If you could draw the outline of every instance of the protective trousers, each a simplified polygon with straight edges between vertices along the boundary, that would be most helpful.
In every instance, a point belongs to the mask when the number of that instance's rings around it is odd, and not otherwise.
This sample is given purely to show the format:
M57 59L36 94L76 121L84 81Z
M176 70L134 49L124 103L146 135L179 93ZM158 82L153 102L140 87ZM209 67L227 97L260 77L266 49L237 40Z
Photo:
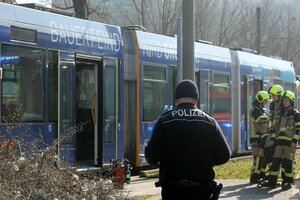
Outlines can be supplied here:
M269 147L264 147L264 151L263 149L264 155L264 161L262 165L261 172L267 175L272 163L273 156L275 147L273 146Z
M276 145L275 149L269 174L268 179L270 183L275 185L277 182L278 177L280 172L280 167L281 165L281 170L282 182L285 183L293 183L294 179L294 172L293 168L294 158L293 158L294 153L291 149L290 146L284 145Z
M251 173L250 182L253 183L257 182L259 179L264 178L265 174L262 170L261 171L264 162L263 149L264 148L256 147L252 147L253 163L251 169Z

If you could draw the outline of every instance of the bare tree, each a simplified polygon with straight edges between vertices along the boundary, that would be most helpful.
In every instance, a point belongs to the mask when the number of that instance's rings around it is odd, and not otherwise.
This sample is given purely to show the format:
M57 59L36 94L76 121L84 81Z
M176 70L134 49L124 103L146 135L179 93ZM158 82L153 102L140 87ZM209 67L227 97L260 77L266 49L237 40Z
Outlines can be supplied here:
M235 31L236 29L240 24L242 20L242 14L241 16L242 11L241 7L242 3L241 2L243 1L227 0L223 0L220 6L220 18L218 32L218 43L216 43L220 46L226 46L233 42L237 38L239 34Z
M115 23L122 26L125 25L140 25L144 27L149 31L166 35L173 35L176 31L176 23L177 19L181 14L182 0L159 0L155 1L151 0L130 0L114 6L118 12L117 13L118 16L113 17Z
M73 2L75 14L76 17L84 19L88 19L88 6L86 0L73 0Z
M98 1L91 0L87 0L88 10L88 19L90 19L94 21L99 21L104 22L108 21L108 17L107 19L108 13L108 8L107 3L109 3L109 0L96 0Z
M196 3L196 21L195 25L196 29L196 38L200 38L203 40L207 40L211 41L215 44L221 46L229 46L235 43L236 39L239 38L239 30L242 19L242 1L228 0L221 0L223 1L215 0L197 0Z
M89 19L95 21L107 21L107 14L108 12L106 4L110 0L97 0L99 1L91 0L65 0L61 1L57 0L53 0L52 2L52 6L63 10L69 10L74 11L76 17L84 19Z
M216 9L215 9L218 4L218 0L196 0L195 3L195 36L196 40L202 39L200 40L214 41L215 39L213 36L214 31L215 27L215 22L217 14Z
M159 1L156 6L158 7L153 10L158 10L158 18L155 20L159 22L158 23L153 19L155 19L155 15L150 19L152 19L151 24L155 31L156 32L167 35L174 35L176 32L177 23L177 19L181 14L182 7L182 3L181 0L176 0L172 1L166 0L162 0L164 1Z

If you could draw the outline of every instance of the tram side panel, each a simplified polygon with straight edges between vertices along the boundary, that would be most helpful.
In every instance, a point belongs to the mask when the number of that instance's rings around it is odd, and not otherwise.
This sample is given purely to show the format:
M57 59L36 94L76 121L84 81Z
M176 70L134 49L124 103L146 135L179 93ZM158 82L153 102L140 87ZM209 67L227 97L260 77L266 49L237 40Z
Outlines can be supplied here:
M24 8L18 6L0 3L0 8L3 12L0 15L1 66L4 70L4 78L1 83L6 93L1 98L3 104L7 101L5 95L14 95L17 100L19 105L24 104L20 101L21 96L14 85L22 87L22 79L25 75L20 71L25 70L22 59L18 61L3 62L3 58L8 56L16 58L31 56L38 61L39 69L35 70L31 76L36 76L38 71L43 79L41 84L35 84L42 87L43 97L38 99L39 103L32 104L33 108L27 106L26 108L34 109L38 106L43 106L42 112L35 113L28 110L24 112L27 116L18 121L13 123L13 126L18 126L35 130L43 135L46 141L50 143L58 138L63 137L65 121L62 111L67 111L70 117L68 126L76 126L76 87L76 66L61 65L62 61L73 64L78 61L77 55L84 55L84 60L93 65L95 70L103 72L101 77L99 77L98 83L104 83L103 77L107 77L106 71L109 72L113 68L115 75L113 80L115 85L112 90L110 86L106 88L98 88L103 91L111 90L111 94L115 94L115 99L111 99L114 111L109 116L102 112L108 101L103 99L93 103L99 104L95 107L99 118L97 133L95 133L96 138L100 143L95 148L94 155L98 154L99 163L109 163L110 159L123 157L123 118L116 115L121 115L122 109L122 91L120 92L122 81L122 62L118 62L122 57L122 39L119 27L59 15L51 13ZM76 141L71 139L67 143L61 144L62 156L69 162L76 165L76 156L73 152L76 145ZM62 84L67 84L59 81L65 80L68 79L70 84L69 93L57 94L58 88L64 88ZM11 53L2 46L17 48L22 50ZM60 52L69 52L70 58L60 58ZM106 57L112 58L114 65L101 60ZM29 91L27 96L37 91L33 89L27 84ZM79 96L83 100L90 100L93 98L83 95ZM69 80L64 72L67 68L70 69ZM104 138L107 132L112 132L113 136ZM59 66L62 73L58 74L57 67ZM2 118L5 108L1 106ZM91 79L90 83L97 83ZM2 126L6 125L2 119ZM70 100L68 104L62 103ZM17 34L18 31L25 34ZM102 97L99 92L98 98ZM38 57L34 55L38 53Z
M144 150L152 134L152 131L156 121L160 114L169 109L174 105L174 99L172 91L174 87L176 80L172 79L173 73L176 73L176 40L177 39L161 35L137 31L131 31L135 38L135 44L130 46L136 47L135 52L135 65L130 65L135 67L136 83L135 81L136 87L135 91L136 93L136 98L135 100L136 104L135 113L130 113L131 116L135 114L136 122L134 129L135 139L136 158L135 162L137 167L147 165L144 155Z
M260 90L267 90L272 84L289 85L294 85L294 71L293 64L290 62L278 59L268 57L240 51L236 51L240 72L241 78L240 77L241 93L241 121L240 123L241 131L239 147L237 153L243 153L249 151L251 147L249 138L251 134L250 123L250 110L256 94ZM269 109L269 104L267 104L266 108ZM291 90L295 90L292 87Z
M196 77L199 77L200 81L199 85L200 95L200 109L210 114L217 120L231 149L233 149L233 143L234 137L232 129L232 115L235 114L231 112L232 106L232 100L231 95L232 91L231 78L232 78L231 71L231 61L229 49L212 45L195 42L195 67Z

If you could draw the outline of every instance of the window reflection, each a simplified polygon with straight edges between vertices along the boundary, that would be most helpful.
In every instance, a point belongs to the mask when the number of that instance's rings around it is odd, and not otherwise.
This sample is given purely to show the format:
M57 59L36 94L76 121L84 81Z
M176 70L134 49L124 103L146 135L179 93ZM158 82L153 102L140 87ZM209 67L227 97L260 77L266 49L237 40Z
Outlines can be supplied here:
M3 72L2 97L3 95L2 103L3 107L2 118L4 122L25 122L44 121L44 51L30 48L6 45L3 45L2 54L3 58L15 58L13 59L6 59L6 61L2 63Z
M116 117L118 113L116 113L116 105L117 101L116 96L117 96L116 91L115 78L115 70L114 66L106 66L105 68L104 85L105 91L104 96L104 142L114 142L116 139L116 126L117 120L116 122Z
M162 67L145 65L144 67L143 74L143 79L144 77L143 84L143 121L153 121L157 119L160 114L164 111L164 107L166 103L167 93L166 71L166 68Z
M231 107L230 101L231 101L230 91L229 84L229 76L225 74L214 74L214 80L212 85L211 96L210 98L212 102L211 104L212 108L212 116L218 120L226 120L230 119Z

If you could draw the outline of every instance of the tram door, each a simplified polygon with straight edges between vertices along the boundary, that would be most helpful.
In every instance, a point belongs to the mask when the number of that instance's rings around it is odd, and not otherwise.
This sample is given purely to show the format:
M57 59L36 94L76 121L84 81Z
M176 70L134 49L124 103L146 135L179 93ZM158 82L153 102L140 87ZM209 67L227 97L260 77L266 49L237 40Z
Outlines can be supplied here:
M244 99L246 99L245 105L247 105L247 107L243 107L243 110L242 115L245 115L246 127L245 126L246 132L246 145L248 149L251 147L250 144L251 126L250 128L250 114L252 106L252 102L254 101L256 93L261 90L263 89L263 81L261 78L257 78L253 76L247 76L245 81L246 84L244 84L244 91L246 91L246 94L244 94Z
M82 167L97 166L102 164L101 161L102 150L101 146L102 142L101 128L103 128L98 125L101 124L102 119L99 118L99 112L101 112L99 104L99 95L102 84L99 80L100 72L102 68L102 62L101 58L96 58L90 59L83 56L76 55L76 122L77 126L84 128L76 134L76 152L77 166Z
M200 80L198 80L200 83L200 91L202 92L200 96L200 99L199 104L200 102L199 108L204 111L207 112L212 111L208 108L210 108L210 89L209 87L210 83L209 76L210 72L206 70L201 70L200 73ZM194 79L197 80L197 79L198 78ZM197 75L196 77L198 77Z
M74 94L73 82L74 66L74 54L70 52L65 52L61 51L59 54L59 62L58 75L59 73L58 80L58 90L57 94L58 102L58 133L57 137L59 142L58 147L58 153L61 159L65 161L69 164L74 165L75 163L75 156L74 135L70 131L74 124L74 114L73 116L74 106L72 98ZM55 97L56 93L55 87L51 95ZM55 70L53 70L53 74L55 74ZM55 112L52 107L52 112Z

